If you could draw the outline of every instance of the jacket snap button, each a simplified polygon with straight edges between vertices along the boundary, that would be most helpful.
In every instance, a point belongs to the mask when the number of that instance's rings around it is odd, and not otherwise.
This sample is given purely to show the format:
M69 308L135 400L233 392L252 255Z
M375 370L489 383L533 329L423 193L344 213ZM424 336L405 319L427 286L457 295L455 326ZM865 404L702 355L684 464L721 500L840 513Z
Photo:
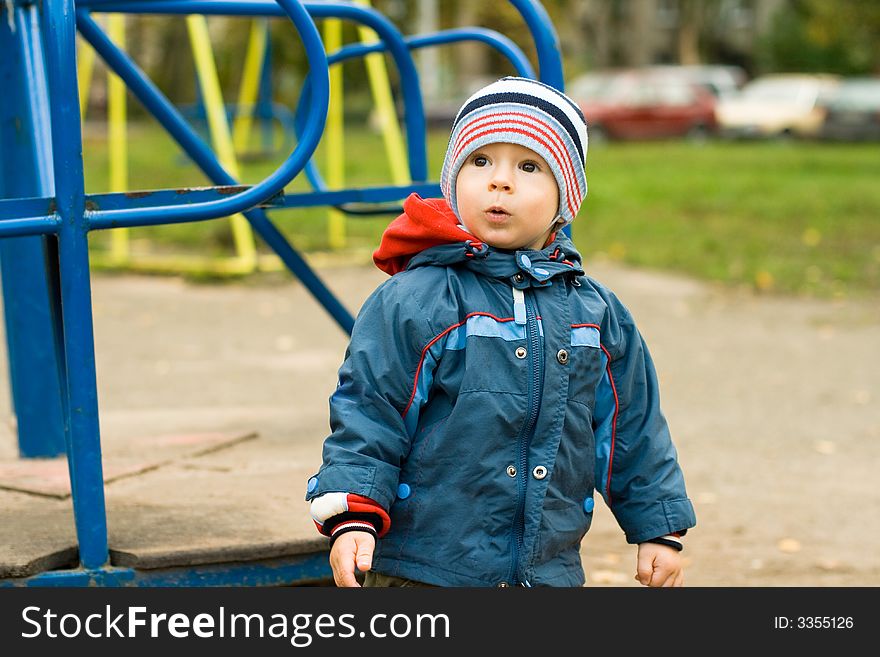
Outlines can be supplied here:
M533 471L533 475L536 479L541 480L546 477L547 473L546 467L542 466L536 466Z
M518 283L522 283L525 279L525 278L524 274L520 273L516 273L513 277L514 281Z
M569 355L566 349L560 349L557 353L557 359L560 364L566 364L569 359Z
M515 477L517 473L517 468L513 465L509 465L506 470L507 474L511 477Z
M527 350L523 347L521 346L516 349L515 354L518 359L523 359L525 358L527 354Z
M499 582L496 586L499 588L506 588L510 586L507 582Z

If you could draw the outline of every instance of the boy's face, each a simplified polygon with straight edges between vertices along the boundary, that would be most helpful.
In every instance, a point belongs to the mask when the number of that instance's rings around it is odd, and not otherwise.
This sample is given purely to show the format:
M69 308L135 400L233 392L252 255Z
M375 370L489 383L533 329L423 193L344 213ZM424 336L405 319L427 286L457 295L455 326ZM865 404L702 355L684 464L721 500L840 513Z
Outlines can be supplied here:
M544 159L532 150L517 144L495 143L480 148L473 153L462 166L457 177L456 188L457 203L460 217L466 228L478 239L494 247L510 250L523 249L542 249L555 224L558 206L558 187L552 171Z

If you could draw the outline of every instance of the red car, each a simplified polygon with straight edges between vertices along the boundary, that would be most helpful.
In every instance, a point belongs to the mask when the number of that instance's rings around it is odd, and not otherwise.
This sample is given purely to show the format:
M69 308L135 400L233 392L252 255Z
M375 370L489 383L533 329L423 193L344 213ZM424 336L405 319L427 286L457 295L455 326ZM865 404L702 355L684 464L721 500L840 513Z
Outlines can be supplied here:
M607 78L602 85L591 93L589 98L575 98L587 119L590 141L600 141L604 138L637 140L687 136L696 139L703 139L716 131L717 127L714 110L716 101L715 97L705 89L678 76L652 72L633 71L615 74Z

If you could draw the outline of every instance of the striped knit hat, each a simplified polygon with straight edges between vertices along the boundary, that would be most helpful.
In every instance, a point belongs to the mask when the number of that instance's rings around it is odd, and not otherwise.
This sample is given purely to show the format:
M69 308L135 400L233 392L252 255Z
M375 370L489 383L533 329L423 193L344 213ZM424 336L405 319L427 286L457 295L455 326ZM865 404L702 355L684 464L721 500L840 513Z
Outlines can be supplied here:
M587 193L585 167L588 138L586 122L582 113L575 103L561 92L541 82L521 77L505 77L479 90L467 100L459 111L454 122L441 174L441 191L456 215L460 217L456 199L456 180L460 169L474 151L488 144L501 142L521 145L539 154L549 165L557 182L559 193L558 217L568 224L573 220Z

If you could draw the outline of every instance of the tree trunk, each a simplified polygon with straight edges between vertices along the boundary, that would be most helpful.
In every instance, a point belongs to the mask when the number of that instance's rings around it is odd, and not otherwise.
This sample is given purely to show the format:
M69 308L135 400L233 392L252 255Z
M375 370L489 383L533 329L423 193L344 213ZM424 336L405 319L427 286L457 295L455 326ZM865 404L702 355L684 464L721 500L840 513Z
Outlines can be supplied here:
M679 63L685 65L693 65L701 63L699 43L704 14L702 0L679 0L679 23L677 35L677 47Z

